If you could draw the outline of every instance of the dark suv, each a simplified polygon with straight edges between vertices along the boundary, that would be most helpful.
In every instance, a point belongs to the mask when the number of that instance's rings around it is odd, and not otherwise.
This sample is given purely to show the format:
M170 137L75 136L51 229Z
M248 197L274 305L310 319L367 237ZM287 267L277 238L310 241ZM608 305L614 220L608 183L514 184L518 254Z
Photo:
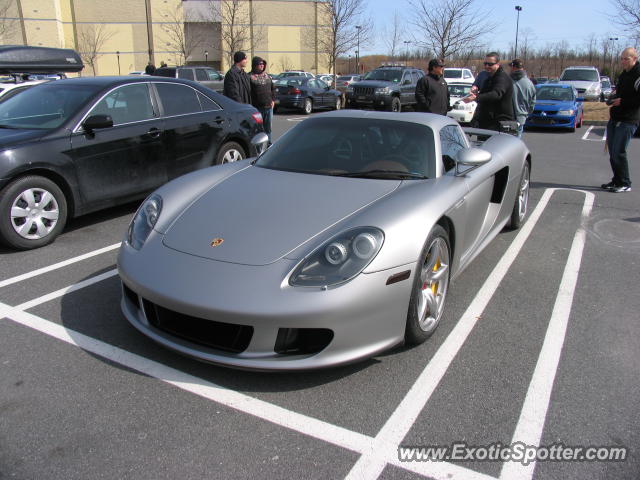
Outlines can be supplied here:
M224 85L224 76L223 76L215 70L209 67L193 66L180 66L178 67L161 67L156 69L153 75L167 77L185 79L195 81L217 92L222 93Z
M369 107L399 112L406 106L412 106L416 104L415 91L418 80L425 75L421 69L403 66L382 66L367 73L361 81L355 82L347 87L347 108Z

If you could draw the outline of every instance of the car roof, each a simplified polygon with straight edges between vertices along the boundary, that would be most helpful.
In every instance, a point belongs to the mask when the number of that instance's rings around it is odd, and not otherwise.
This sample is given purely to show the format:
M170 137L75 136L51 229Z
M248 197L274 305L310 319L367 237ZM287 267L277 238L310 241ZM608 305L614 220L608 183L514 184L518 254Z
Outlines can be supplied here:
M435 114L418 112L404 112L400 115L396 112L375 111L365 110L354 110L348 109L346 110L337 110L318 114L309 119L327 117L343 118L362 119L369 119L392 120L402 122L406 122L425 125L438 130L447 125L460 125L455 120L447 116Z
M538 85L538 88L547 87L553 87L562 88L571 89L575 88L573 86L569 84L553 83L546 83Z

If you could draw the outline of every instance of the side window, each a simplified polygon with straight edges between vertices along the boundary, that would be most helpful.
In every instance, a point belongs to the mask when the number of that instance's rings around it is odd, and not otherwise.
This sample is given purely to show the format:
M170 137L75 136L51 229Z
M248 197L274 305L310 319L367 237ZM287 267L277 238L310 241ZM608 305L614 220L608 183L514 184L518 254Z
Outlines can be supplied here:
M198 97L199 97L203 112L204 111L210 111L221 110L221 107L216 103L212 100L206 96L198 92Z
M216 72L212 70L206 70L206 72L209 78L209 80L220 80L222 79L221 75Z
M197 91L190 87L185 85L165 83L155 83L163 107L165 116L173 116L193 113L197 113L201 111L201 106Z
M324 89L324 88L328 87L327 83L321 80L316 80L317 86Z
M312 88L318 88L318 86L316 80L310 79L309 79L307 83L308 86Z
M417 72L412 72L411 74L413 83L416 85L420 78Z
M448 171L455 167L455 159L458 152L462 149L467 148L468 145L464 134L459 126L455 125L447 125L440 130L440 137L443 163L445 171Z
M182 69L178 69L178 78L193 80L194 80L194 74L192 69L188 68L184 68Z
M209 80L209 78L205 70L203 69L198 68L196 69L195 70L196 80L199 81L205 81Z
M112 91L108 94L94 106L89 115L103 114L111 116L113 121L114 125L146 120L154 118L153 108L151 102L147 83L138 83L120 87Z

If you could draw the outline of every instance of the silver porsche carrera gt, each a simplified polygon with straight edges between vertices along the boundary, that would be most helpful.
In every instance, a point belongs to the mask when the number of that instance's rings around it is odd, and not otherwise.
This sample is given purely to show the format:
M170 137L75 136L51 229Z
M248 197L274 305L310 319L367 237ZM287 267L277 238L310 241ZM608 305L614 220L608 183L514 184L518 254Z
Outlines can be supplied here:
M163 346L200 360L233 367L263 370L294 370L327 367L365 359L401 343L420 344L432 334L443 316L449 284L503 228L518 228L527 213L531 156L525 144L514 136L483 130L463 129L449 117L420 113L390 113L350 110L317 115L297 125L258 157L197 171L173 180L148 197L134 216L119 253L118 266L123 285L122 312L137 329Z

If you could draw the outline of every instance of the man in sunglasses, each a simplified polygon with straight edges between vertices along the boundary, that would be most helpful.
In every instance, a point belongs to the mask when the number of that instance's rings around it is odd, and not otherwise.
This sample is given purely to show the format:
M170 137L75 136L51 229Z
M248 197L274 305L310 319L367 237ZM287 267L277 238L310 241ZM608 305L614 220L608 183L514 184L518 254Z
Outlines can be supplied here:
M499 53L491 52L486 55L484 63L484 69L489 75L489 76L478 93L472 93L461 101L467 103L473 101L478 103L471 125L478 128L500 131L500 121L515 121L513 106L513 83L510 77L500 65Z

